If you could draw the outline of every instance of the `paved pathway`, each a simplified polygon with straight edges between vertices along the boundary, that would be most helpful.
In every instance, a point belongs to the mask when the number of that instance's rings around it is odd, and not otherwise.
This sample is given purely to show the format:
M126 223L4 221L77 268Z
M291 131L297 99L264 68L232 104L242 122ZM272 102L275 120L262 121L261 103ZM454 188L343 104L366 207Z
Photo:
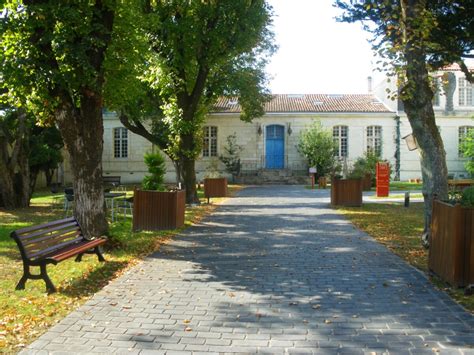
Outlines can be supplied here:
M327 192L305 190L301 187L276 186L244 189L237 198L230 199L214 213L212 217L187 230L184 234L106 287L84 306L72 313L31 345L24 353L42 353L51 352L168 354L229 353L317 353L415 353L474 354L474 317L465 312L444 294L433 289L424 276L353 226L327 205Z

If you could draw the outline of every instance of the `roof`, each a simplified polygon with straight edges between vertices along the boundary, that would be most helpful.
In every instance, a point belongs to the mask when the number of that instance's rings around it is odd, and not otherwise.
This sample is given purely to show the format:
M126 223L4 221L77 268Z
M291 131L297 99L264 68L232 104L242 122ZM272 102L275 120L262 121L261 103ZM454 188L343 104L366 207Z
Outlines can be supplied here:
M368 94L277 94L272 96L271 100L265 104L265 112L268 113L360 113L388 113L392 112L379 100L374 95ZM231 98L221 97L214 106L212 113L240 113L241 109L236 98Z
M439 71L461 71L459 64L455 63L452 64L447 66L446 66L438 70ZM470 66L468 66L468 70L471 72L474 72L474 67Z

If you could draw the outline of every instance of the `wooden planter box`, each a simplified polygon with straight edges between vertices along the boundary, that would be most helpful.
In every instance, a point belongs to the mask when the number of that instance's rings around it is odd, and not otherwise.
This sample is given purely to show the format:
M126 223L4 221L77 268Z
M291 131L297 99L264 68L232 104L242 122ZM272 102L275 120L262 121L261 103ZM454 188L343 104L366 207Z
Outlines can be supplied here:
M327 178L324 176L320 176L318 180L318 185L320 189L325 189L327 186Z
M209 198L214 197L226 197L227 195L227 179L225 178L208 178L204 179L204 196L209 199Z
M175 229L184 226L185 206L185 190L167 192L135 190L133 204L133 231L142 230L158 230Z
M460 204L453 205L435 200L433 203L430 246L429 251L429 269L451 285L457 287L463 287L474 283L474 209L462 207Z
M362 187L363 191L370 191L372 186L372 174L365 174L365 175L362 179Z
M333 179L331 185L331 204L335 205L353 207L358 207L362 206L362 179Z

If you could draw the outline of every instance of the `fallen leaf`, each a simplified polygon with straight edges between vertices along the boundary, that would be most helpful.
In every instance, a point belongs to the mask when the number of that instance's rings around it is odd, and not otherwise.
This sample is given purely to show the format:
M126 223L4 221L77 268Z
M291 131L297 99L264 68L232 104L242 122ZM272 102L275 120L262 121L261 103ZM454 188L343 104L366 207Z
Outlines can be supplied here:
M193 328L187 327L183 330L186 332L189 332L193 330L191 329Z
M184 324L188 324L192 321L187 319L186 319L184 320L183 321Z

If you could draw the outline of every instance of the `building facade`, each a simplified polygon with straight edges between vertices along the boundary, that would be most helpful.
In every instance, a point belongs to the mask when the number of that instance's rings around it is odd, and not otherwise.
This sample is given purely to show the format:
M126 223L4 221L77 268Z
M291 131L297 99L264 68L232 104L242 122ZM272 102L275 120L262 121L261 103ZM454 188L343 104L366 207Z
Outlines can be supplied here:
M237 142L242 148L240 155L242 176L259 176L263 172L282 171L294 176L308 176L308 165L297 149L300 133L309 127L313 120L319 120L324 127L331 132L338 147L337 154L343 165L349 169L355 160L369 149L375 150L392 165L392 178L403 180L421 177L418 150L409 151L404 139L412 131L400 102L388 100L386 89L396 90L395 84L385 81L372 89L369 84L369 94L347 95L273 95L272 100L266 104L264 116L249 123L240 120L240 108L236 100L223 98L218 101L212 113L208 115L203 130L204 141L202 154L196 161L197 179L201 180L208 175L218 173L226 175L224 166L218 159L224 153L228 136L235 134ZM463 138L469 130L474 129L474 86L468 83L459 69L454 66L434 75L439 87L434 100L436 119L446 150L448 170L451 177L459 178L468 177L463 164L466 160L459 148ZM104 138L103 169L105 175L120 176L123 183L140 183L147 172L143 159L144 154L155 149L150 142L123 127L116 115L109 112L104 114ZM176 181L173 164L168 160L166 180L170 182ZM64 172L64 182L70 181L71 175L66 162Z

